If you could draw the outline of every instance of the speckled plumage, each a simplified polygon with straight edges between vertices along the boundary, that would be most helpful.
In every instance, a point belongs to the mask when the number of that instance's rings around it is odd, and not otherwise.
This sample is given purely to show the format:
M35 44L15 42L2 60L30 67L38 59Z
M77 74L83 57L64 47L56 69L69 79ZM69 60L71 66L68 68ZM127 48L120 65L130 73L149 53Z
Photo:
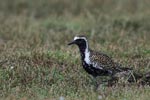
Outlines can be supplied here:
M79 37L74 37L74 41L70 44L74 44L78 45L80 51L82 63L83 67L86 71L87 72L93 76L95 77L98 76L109 76L107 75L111 76L118 72L126 71L130 68L121 68L119 64L115 63L112 59L112 58L107 55L103 53L94 51L90 49L89 48L89 47L86 37L82 36L77 36Z
M76 44L79 48L80 53L81 57L82 65L86 72L90 74L94 77L101 76L111 76L113 80L114 79L118 79L124 77L130 82L135 81L138 79L142 78L143 76L144 75L140 75L133 72L132 69L123 67L121 67L121 65L113 61L113 59L107 55L101 52L97 52L90 49L89 48L89 47L86 37L82 36L77 36L79 37L74 37L74 38L73 42L69 43L69 45L74 44Z
M92 50L89 51L91 52L90 59L93 65L93 67L101 67L101 69L106 70L108 70L109 71L111 75L113 75L118 72L127 71L132 69L128 68L121 67L121 65L113 61L112 58L105 54L101 52L97 52Z

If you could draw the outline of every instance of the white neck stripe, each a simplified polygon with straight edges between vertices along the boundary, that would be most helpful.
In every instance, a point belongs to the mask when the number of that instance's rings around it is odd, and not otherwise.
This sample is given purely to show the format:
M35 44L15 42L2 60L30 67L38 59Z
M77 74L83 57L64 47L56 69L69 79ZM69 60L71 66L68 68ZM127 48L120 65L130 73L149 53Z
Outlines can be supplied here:
M84 53L85 55L84 61L88 64L91 64L90 57L90 53L87 47Z
M84 37L80 37L76 36L75 35L74 40L83 39L85 40L86 44L86 48L84 53L85 55L84 61L88 64L91 64L90 57L90 53L88 45L88 42L86 38Z

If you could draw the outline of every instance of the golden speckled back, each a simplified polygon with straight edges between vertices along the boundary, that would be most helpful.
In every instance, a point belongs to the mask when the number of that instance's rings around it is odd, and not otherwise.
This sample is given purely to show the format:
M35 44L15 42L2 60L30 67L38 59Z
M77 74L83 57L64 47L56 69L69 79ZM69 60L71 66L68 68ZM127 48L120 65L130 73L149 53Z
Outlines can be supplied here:
M90 58L91 62L95 62L99 63L103 66L109 66L113 67L114 66L114 62L113 62L112 58L111 58L105 54L100 52L97 52L90 50Z

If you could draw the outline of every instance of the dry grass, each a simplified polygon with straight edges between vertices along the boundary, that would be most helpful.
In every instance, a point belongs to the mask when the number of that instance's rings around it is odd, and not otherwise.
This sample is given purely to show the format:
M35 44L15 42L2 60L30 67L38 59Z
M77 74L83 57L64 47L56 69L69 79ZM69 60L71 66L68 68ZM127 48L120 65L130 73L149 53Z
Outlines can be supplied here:
M113 87L107 87L104 85L100 86L99 90L96 92L93 91L93 84L90 77L82 68L80 62L80 58L78 50L76 47L68 47L67 43L71 41L76 34L83 34L87 36L89 40L91 48L98 51L102 51L113 57L115 61L117 61L125 65L125 66L130 65L137 71L142 73L150 71L150 33L149 35L150 27L150 10L150 4L149 0L130 0L122 1L118 0L114 1L106 0L78 0L74 1L66 0L37 0L14 0L10 2L9 0L1 0L0 7L0 95L2 100L14 100L18 99L25 100L31 99L48 100L59 99L61 95L66 100L94 100L101 96L105 100L149 100L150 94L150 87L148 86L140 87L132 84L123 86L118 85Z

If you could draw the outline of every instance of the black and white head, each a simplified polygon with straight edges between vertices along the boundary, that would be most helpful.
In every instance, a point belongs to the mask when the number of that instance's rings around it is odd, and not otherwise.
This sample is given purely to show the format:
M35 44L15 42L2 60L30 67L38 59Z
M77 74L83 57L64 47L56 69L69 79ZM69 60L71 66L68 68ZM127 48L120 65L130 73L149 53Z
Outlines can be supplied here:
M79 48L81 52L85 52L86 49L88 49L88 44L87 40L85 36L75 36L73 41L68 44L69 45L76 44Z
M89 59L90 54L89 49L87 38L84 36L75 36L72 42L71 41L68 45L76 44L79 48L82 58L82 60L87 61L85 62L90 62Z

